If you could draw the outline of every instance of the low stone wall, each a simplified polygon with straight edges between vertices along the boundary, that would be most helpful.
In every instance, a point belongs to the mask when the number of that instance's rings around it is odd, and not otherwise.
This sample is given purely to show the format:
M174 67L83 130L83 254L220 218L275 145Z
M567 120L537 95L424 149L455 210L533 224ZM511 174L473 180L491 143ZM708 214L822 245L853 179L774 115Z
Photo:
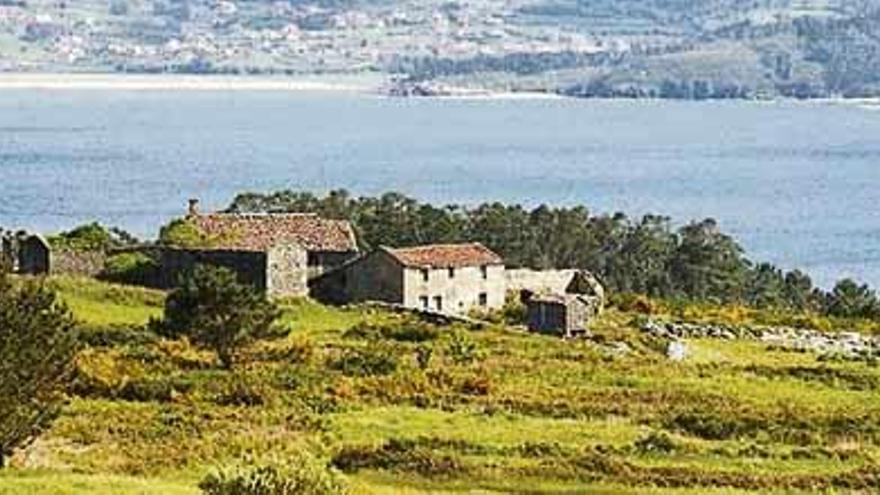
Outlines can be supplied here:
M753 326L742 326L718 324L695 324L691 323L648 321L641 326L641 331L656 337L672 339L714 338L727 340L744 339L764 342L769 345L796 351L813 352L828 356L837 356L849 359L880 358L880 337L850 331L828 332L808 329L785 327Z
M65 249L52 249L49 254L49 271L50 275L67 275L72 276L95 277L103 271L108 257L106 253L102 251L76 251Z

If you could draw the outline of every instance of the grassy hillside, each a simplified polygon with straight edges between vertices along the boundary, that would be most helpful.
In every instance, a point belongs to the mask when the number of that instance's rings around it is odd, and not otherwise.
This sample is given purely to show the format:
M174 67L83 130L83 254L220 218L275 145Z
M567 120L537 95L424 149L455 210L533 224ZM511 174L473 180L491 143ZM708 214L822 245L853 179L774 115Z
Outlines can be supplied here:
M197 481L213 468L241 458L257 459L308 449L344 470L358 493L449 493L477 487L490 492L547 493L802 493L851 489L874 490L880 485L880 371L869 362L822 360L814 354L769 348L758 341L690 340L690 356L680 363L666 359L664 342L643 335L635 326L644 315L611 308L596 325L594 340L567 342L500 326L478 331L425 325L366 307L330 308L303 301L285 303L283 322L290 336L252 345L235 371L219 371L212 355L181 341L164 341L136 327L160 311L162 294L78 280L53 281L80 320L90 323L69 405L50 432L13 458L13 468L0 473L0 493L197 493ZM719 321L771 321L777 317L728 308L655 306L655 317Z

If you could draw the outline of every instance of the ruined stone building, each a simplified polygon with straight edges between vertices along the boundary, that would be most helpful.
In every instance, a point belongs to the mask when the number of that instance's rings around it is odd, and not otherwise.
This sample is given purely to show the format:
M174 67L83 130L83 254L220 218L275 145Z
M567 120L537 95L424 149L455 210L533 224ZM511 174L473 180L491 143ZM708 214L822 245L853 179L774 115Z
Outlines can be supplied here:
M371 253L317 279L312 284L312 294L318 299L334 303L381 301L411 308L451 314L465 314L473 309L483 310L496 309L503 306L506 293L505 269L502 258L480 243L432 245L404 248L379 248Z
M152 251L158 267L156 286L172 287L182 274L191 270L197 263L225 267L236 273L240 281L254 286L272 296L308 296L308 281L357 257L358 249L353 229L347 221L325 219L313 214L285 213L199 213L197 200L191 200L185 221L191 224L205 241L205 245L196 248L168 246Z
M301 247L306 252L307 276L312 279L357 257L359 252L353 228L348 221L325 219L315 214L293 213L219 213L201 214L198 210L198 202L191 199L187 218L210 242L210 248L215 250L261 252L268 252L273 248L284 245Z
M563 290L553 290L555 285L548 290L540 289L540 281L550 280L556 282L560 271L553 272L534 272L535 278L528 288L518 287L521 291L521 296L527 307L527 321L529 329L534 332L557 335L568 338L587 333L590 322L603 311L605 299L604 288L592 274L586 271L566 270L571 275L564 277ZM546 274L547 278L540 277L542 273Z

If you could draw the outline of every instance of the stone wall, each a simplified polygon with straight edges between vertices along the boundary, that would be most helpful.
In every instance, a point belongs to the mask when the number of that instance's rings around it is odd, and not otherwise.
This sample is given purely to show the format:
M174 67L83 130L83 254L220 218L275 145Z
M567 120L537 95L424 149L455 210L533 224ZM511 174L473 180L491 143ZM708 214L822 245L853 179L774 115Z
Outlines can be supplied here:
M307 275L307 259L306 252L298 246L287 246L282 245L274 248L267 252L228 250L161 248L157 250L149 250L157 261L158 269L155 278L150 285L165 289L173 288L183 275L199 264L223 267L235 272L239 282L253 286L273 297L302 296L308 295Z
M326 273L310 282L312 297L323 302L333 304L342 304L351 302L380 301L392 304L403 304L403 277L400 265L384 251L375 251L360 259L352 262L336 270Z
M95 277L103 271L106 263L107 257L106 253L102 251L76 251L64 249L51 249L49 256L49 274L54 275L67 275L72 276Z
M307 296L309 290L307 281L308 277L307 252L298 245L279 245L269 250L266 255L266 280L267 284L266 291L271 296Z

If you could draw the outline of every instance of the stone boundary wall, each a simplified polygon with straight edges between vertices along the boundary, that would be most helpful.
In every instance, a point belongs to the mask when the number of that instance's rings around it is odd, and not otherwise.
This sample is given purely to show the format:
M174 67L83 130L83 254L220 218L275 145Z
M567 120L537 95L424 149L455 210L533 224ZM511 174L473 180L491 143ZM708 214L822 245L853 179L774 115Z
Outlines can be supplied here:
M66 275L71 276L94 277L100 274L104 269L108 255L102 251L76 251L65 249L51 249L49 255L49 275Z
M720 324L700 324L677 322L667 322L650 320L640 325L641 331L652 336L674 340L708 338L727 340L752 340L764 342L770 346L804 352L814 352L827 356L834 356L850 359L880 358L880 337L851 331L838 331L826 332L809 329L785 327L757 326L743 326Z

